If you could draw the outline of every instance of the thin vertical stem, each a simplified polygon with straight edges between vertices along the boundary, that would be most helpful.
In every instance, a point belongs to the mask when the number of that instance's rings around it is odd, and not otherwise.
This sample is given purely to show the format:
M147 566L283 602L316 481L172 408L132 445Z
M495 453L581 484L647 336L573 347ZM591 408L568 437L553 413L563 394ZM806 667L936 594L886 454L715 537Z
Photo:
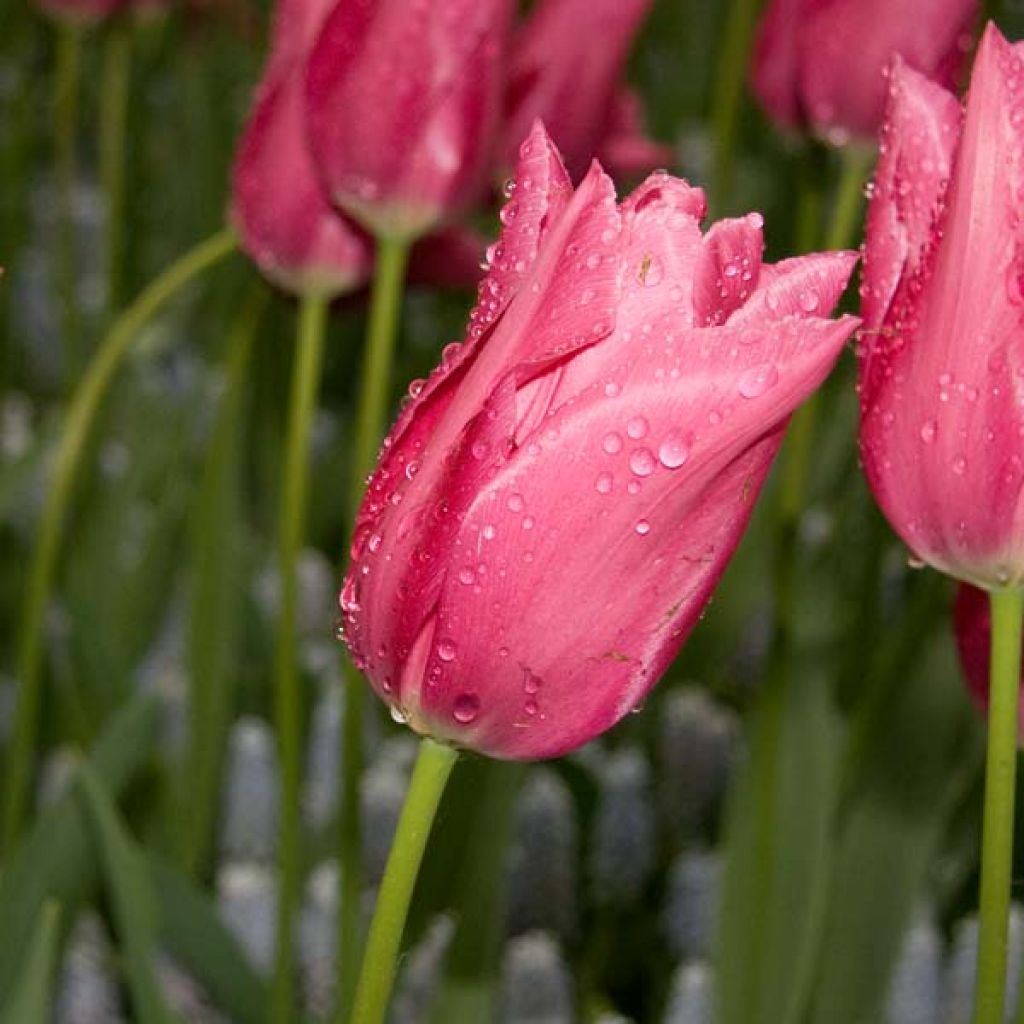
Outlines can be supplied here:
M714 160L712 200L716 209L727 210L732 189L741 104L748 63L748 55L761 0L732 0L728 13L716 67L711 116L713 130Z
M377 259L359 392L350 486L350 522L354 525L366 478L373 466L386 423L391 392L392 371L408 248L407 241L383 238L378 242ZM357 978L361 944L361 825L359 815L359 786L363 763L363 726L365 699L365 684L349 661L345 664L345 701L339 843L340 877L338 963L334 1019L339 1024L347 1018Z
M825 250L840 250L855 245L859 241L857 230L865 185L876 155L874 149L850 145L841 150L841 169L834 196L832 211L824 246Z
M106 207L104 250L105 294L105 307L108 318L119 306L121 285L125 168L125 146L131 60L131 35L127 25L118 23L111 26L107 36L103 59L99 117L100 121L99 151L100 173Z
M1012 878L1014 813L1017 751L1022 619L1024 615L1024 590L1012 589L990 592L991 624L991 642L988 732L979 907L979 944L973 1024L999 1024L1003 1021L1006 983L1007 935Z
M222 231L193 248L155 279L112 325L96 352L72 398L53 459L51 483L41 515L38 536L31 557L18 638L18 699L6 773L0 850L9 851L20 830L31 779L41 690L41 644L44 615L50 598L73 489L95 421L110 384L140 330L167 301L202 272L233 252L237 243L232 231Z
M301 299L283 473L279 526L280 603L274 662L274 706L281 780L279 846L279 878L277 918L275 978L272 1020L284 1024L294 1019L293 926L300 895L301 874L300 797L303 712L297 669L296 646L297 583L295 567L304 537L308 500L310 438L320 383L329 300L324 296L313 292Z
M54 281L60 302L63 354L62 379L66 389L77 378L79 315L77 295L74 212L74 193L76 178L75 150L82 46L80 27L61 23L57 29L53 106L54 114L54 155L57 221L55 234Z
M434 818L448 778L457 758L457 751L427 738L423 738L380 888L373 920L370 928L350 1024L383 1024L396 972L401 941L415 883Z

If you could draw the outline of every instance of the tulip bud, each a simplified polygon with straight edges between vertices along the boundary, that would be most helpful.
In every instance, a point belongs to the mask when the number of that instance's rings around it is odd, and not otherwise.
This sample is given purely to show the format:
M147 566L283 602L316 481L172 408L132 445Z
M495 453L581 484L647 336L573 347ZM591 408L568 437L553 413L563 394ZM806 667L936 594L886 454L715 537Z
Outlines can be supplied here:
M989 680L991 629L990 607L987 593L968 584L961 584L958 588L954 606L953 621L956 644L960 663L971 698L980 711L987 716L989 701ZM1024 703L1019 709L1019 725L1018 744L1024 743Z
M711 1024L713 1017L714 973L706 963L693 963L679 966L673 977L668 1003L663 1020L663 1024Z
M232 181L231 217L247 253L272 282L292 293L320 292L332 296L352 290L369 278L370 246L364 234L331 206L309 153L304 85L308 52L329 8L325 0L282 0L277 14L270 58L237 152Z
M272 731L263 721L252 717L241 719L233 726L229 735L219 843L220 854L227 859L269 863L275 856L278 821L278 769L276 745Z
M970 47L972 26L980 6L977 0L773 0L761 18L754 50L751 75L753 90L769 115L785 129L807 129L840 146L852 137L873 142L882 119L886 91L884 73L894 56L899 54L908 65L952 88Z
M528 759L558 756L599 735L641 703L691 630L738 542L794 407L822 381L858 321L827 319L857 259L851 252L816 255L763 267L760 215L720 222L702 236L703 192L663 173L654 174L619 207L610 181L596 164L576 191L544 130L538 125L525 143L501 234L464 345L449 347L429 382L418 384L386 443L357 520L348 574L340 596L346 641L378 692L416 731L498 757Z
M274 959L275 925L277 902L277 886L272 869L261 865L241 863L228 863L218 869L216 883L218 911L222 921L238 942L253 967L262 972L268 972Z
M312 149L322 177L334 202L377 236L417 237L449 218L474 199L483 183L497 123L500 82L510 10L510 0L428 0L414 5L402 0L338 0L322 28L310 58L306 83Z
M721 858L716 852L702 850L691 850L678 855L672 866L664 909L663 929L668 947L675 957L681 960L699 960L708 958L712 947L714 926L717 915L721 873Z
M667 162L672 152L643 137L641 101L633 94L617 88L631 45L651 6L651 0L541 0L517 32L512 44L505 98L505 116L499 149L502 163L507 169L515 165L518 147L536 119L542 120L564 158L573 180L581 178L593 156L610 157L609 171L646 172Z
M572 981L557 942L544 932L532 932L510 941L505 953L501 969L500 1003L502 1008L500 1019L509 1024L531 1024L540 1020L548 1024L569 1024L574 1019Z
M1010 44L990 25L979 49L963 117L955 97L897 61L892 73L890 99L867 225L862 310L866 324L860 351L861 456L868 483L892 526L919 560L951 575L989 588L1024 581L1024 505L1019 501L1024 475L1021 441L1024 431L1019 358L1024 266L1023 199L1018 186L1023 137L1024 83L1018 71L1024 47Z

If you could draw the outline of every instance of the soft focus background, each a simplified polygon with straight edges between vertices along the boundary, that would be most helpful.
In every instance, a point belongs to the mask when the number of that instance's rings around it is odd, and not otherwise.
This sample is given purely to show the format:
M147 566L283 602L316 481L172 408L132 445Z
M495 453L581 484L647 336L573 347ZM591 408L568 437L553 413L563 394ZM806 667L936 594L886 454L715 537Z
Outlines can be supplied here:
M772 621L771 487L706 617L646 706L603 739L561 762L522 768L463 758L444 800L415 903L393 1020L447 1022L493 1019L515 1024L610 1020L706 1023L714 971L745 992L764 1024L954 1024L969 1019L983 730L959 677L949 626L950 583L913 567L874 507L857 466L852 352L829 381L798 547L794 676L778 731L749 735L743 720L761 685ZM40 761L30 826L0 864L0 1007L45 990L55 948L55 1020L78 1023L140 1019L140 984L182 1021L262 1021L273 947L276 759L270 716L271 641L278 592L273 543L295 308L236 256L177 298L146 327L106 403L75 501L55 599L47 611ZM269 5L261 0L192 0L133 28L122 274L110 303L100 261L105 212L98 176L97 106L106 29L90 32L83 49L74 213L78 341L65 345L53 255L58 224L51 125L54 26L18 1L4 0L0 14L0 451L0 748L12 723L16 627L51 454L67 392L116 308L188 247L222 226L233 147L263 61ZM354 393L366 299L356 295L335 307L315 434L310 545L301 558L301 662L309 712L304 798L306 893L299 938L302 992L311 1020L328 1016L332 1003L336 876L332 866L341 750L340 652L334 634ZM629 77L646 98L650 129L676 153L672 171L707 186L715 156L709 118L727 3L659 0L632 56ZM745 101L732 194L710 196L716 215L762 211L770 261L796 251L798 153ZM360 791L367 879L379 879L415 749L414 738L373 704L365 724L369 765ZM405 298L396 379L401 386L431 370L444 344L460 337L473 293L412 287ZM206 741L214 756L199 769L189 743L190 691L214 675L225 684L232 725ZM1024 3L1002 0L988 10L1011 40L1024 36ZM774 777L738 775L753 747L770 751ZM248 366L229 363L232 339L256 322ZM196 820L193 801L200 788L217 789L215 822ZM67 785L86 756L95 770L88 801ZM1014 922L1015 974L1024 958L1024 911ZM826 208L835 155L818 154ZM46 943L48 914L59 909L59 947ZM497 216L476 225L493 234Z

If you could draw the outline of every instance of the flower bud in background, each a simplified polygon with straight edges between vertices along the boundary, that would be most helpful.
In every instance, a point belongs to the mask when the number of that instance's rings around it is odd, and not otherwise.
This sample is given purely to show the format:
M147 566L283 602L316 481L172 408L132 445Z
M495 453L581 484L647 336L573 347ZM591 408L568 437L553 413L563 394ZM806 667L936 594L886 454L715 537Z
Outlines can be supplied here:
M918 915L905 933L899 955L893 969L884 1011L883 1024L933 1024L941 1020L942 994L942 936L930 912Z
M475 199L485 179L498 122L501 84L511 6L510 0L429 0L415 5L405 0L337 0L318 37L310 59L306 85L312 149L322 177L334 202L377 236L418 237L459 212Z
M979 0L772 0L762 17L756 39L751 72L753 90L770 117L789 130L808 130L838 145L845 144L851 137L872 143L882 121L886 90L884 73L897 53L916 70L952 89L970 48L972 27L980 9Z
M536 119L542 120L559 150L574 181L582 177L591 159L598 155L613 175L643 173L670 162L671 150L645 138L639 97L619 86L631 45L650 9L652 0L540 0L514 36L509 64L499 156L504 169L514 168L518 147Z
M954 605L953 620L955 639L961 667L972 699L979 710L987 717L989 698L989 679L991 632L990 603L986 592L967 584L961 584L958 588ZM1019 743L1024 743L1024 704L1019 711Z
M714 974L711 968L703 963L680 965L673 977L668 1001L662 1024L712 1024L713 1018L712 1008L714 985Z
M668 884L668 894L664 904L663 929L668 948L677 959L685 961L706 959L710 956L717 913L721 873L721 858L716 852L695 849L683 852L673 862Z
M231 217L246 252L270 280L291 293L317 292L332 296L344 293L364 283L369 275L371 251L367 237L332 206L318 176L309 151L304 86L307 57L318 30L330 9L330 0L281 0L277 10L270 57L237 151L232 182Z
M238 942L253 967L263 973L269 972L273 962L275 938L275 922L277 910L277 881L273 869L262 865L236 862L225 864L218 869L216 881L218 911L222 921Z
M655 174L619 206L611 182L596 163L575 192L555 149L539 124L522 147L520 166L464 346L450 346L430 380L410 387L411 399L386 442L358 518L341 603L347 644L381 697L418 732L505 759L557 757L599 735L642 702L694 626L742 533L793 409L823 380L858 320L827 318L846 285L856 254L830 252L763 267L760 215L720 222L703 236L704 193L664 173Z
M867 222L862 308L865 326L860 351L861 458L868 482L889 522L917 559L955 577L989 587L1024 582L1024 527L1021 380L1024 340L1020 325L1024 306L1024 199L1019 188L1024 148L1024 81L1018 71L1024 46L1011 46L991 24L979 49L964 113L955 97L899 61L894 65L882 147Z
M267 723L253 717L240 718L233 726L228 739L220 824L219 849L221 856L229 860L269 862L275 857L278 823L278 762L274 736Z
M121 1001L115 968L115 956L106 927L101 916L93 911L87 910L77 917L68 937L57 979L54 1018L59 1024L124 1024L125 1019L121 1011Z
M544 932L531 932L510 941L506 948L501 968L500 997L500 1019L506 1024L535 1024L539 1021L549 1024L571 1024L575 1019L572 979L556 940Z

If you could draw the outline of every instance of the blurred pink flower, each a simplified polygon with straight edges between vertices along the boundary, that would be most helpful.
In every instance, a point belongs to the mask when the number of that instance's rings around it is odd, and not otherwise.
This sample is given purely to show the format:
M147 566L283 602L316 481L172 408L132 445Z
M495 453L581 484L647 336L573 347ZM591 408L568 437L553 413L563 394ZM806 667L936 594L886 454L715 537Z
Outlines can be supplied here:
M861 455L868 482L892 526L917 557L945 573L990 587L1024 582L1024 377L1024 74L1024 45L1012 46L990 25L978 51L964 113L955 97L897 60L892 74L890 99L867 225L862 309L866 328L860 350Z
M972 27L980 9L979 0L771 0L759 25L752 65L752 88L769 115L788 130L806 128L839 145L853 137L873 142L881 123L886 91L885 70L897 53L910 66L951 88L970 48Z
M536 118L542 120L562 154L573 180L579 180L591 159L598 155L613 174L634 175L670 163L671 149L649 139L644 133L642 108L636 95L618 86L634 39L651 7L651 0L541 0L514 36L505 94L505 115L499 148L499 161L505 169L514 165L518 148Z
M332 200L376 235L414 237L424 234L472 204L484 184L500 113L500 94L511 0L425 0L415 5L403 0L338 0L328 16L311 55L306 82L312 152Z
M828 318L857 259L854 253L826 253L764 266L760 215L721 221L703 235L704 193L665 173L654 174L621 204L596 163L575 191L553 145L538 124L521 148L516 178L464 344L449 347L429 380L411 385L410 400L386 441L358 518L341 604L347 643L378 693L418 731L505 759L558 756L596 736L640 704L692 630L742 533L792 411L824 378L858 320Z

